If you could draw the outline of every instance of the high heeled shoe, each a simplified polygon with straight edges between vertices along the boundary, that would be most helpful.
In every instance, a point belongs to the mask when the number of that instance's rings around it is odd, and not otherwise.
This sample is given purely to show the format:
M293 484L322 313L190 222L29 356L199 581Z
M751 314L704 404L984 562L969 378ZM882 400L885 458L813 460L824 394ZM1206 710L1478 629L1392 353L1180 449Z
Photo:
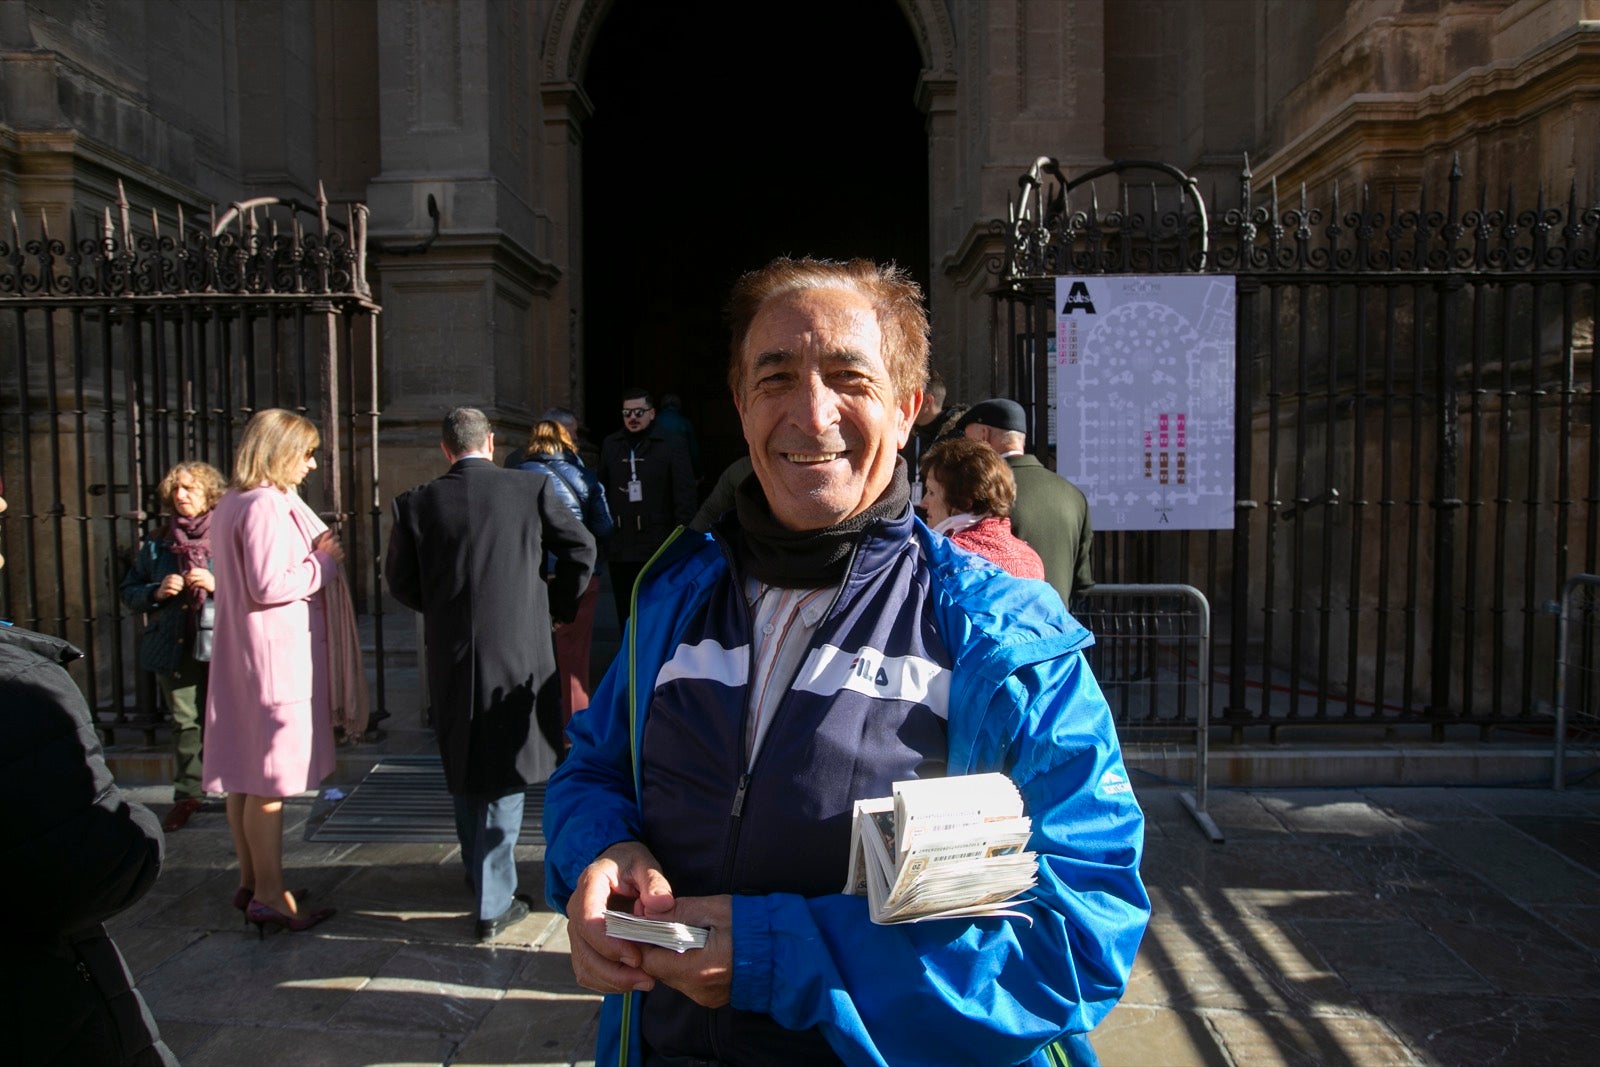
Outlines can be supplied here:
M303 912L295 916L288 916L268 906L252 900L247 905L245 914L247 921L255 925L258 932L258 939L264 938L264 930L267 925L277 925L291 932L298 932L310 929L336 913L336 909L331 907L309 912Z
M241 886L236 891L232 898L231 903L232 908L244 913L253 898L253 888ZM311 897L309 889L296 889L293 894L298 905ZM248 916L242 921L249 923Z

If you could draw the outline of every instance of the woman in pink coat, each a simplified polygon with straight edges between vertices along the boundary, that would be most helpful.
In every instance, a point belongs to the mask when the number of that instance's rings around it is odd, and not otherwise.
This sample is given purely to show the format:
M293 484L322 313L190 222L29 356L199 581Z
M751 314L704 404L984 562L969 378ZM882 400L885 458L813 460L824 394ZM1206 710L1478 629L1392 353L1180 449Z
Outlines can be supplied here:
M282 798L316 787L334 768L334 741L329 708L327 621L321 593L344 558L340 543L294 491L315 466L319 432L309 420L282 409L265 409L252 416L238 445L231 484L212 515L211 538L216 589L216 623L204 728L203 783L207 790L228 792L227 813L240 868L240 885L233 902L261 932L268 923L303 931L333 914L333 908L305 911L285 885L282 864Z

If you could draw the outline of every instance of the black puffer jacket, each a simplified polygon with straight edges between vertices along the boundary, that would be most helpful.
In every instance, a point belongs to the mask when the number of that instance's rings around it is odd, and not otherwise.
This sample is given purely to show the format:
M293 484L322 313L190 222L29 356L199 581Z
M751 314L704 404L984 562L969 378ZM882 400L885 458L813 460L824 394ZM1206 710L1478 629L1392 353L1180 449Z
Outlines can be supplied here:
M103 922L136 902L155 883L165 843L154 813L126 799L113 781L83 697L62 665L81 656L77 649L61 639L0 625L0 871L0 983L0 1032L6 1035L7 1056L25 1064L176 1064Z

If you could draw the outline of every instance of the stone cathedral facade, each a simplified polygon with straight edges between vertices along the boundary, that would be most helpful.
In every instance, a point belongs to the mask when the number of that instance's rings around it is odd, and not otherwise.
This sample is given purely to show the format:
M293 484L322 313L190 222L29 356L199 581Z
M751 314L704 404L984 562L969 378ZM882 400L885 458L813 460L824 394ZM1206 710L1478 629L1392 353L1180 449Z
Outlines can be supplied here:
M382 321L385 488L394 492L434 473L437 414L453 403L484 403L499 425L522 425L551 402L578 406L617 387L585 347L584 133L595 109L585 82L608 25L628 0L0 0L0 213L61 224L71 212L97 212L116 200L119 181L136 207L192 212L262 196L347 201L371 206L370 259ZM885 31L910 39L922 66L899 90L921 110L925 133L928 262L915 265L928 284L938 365L957 393L974 397L999 389L988 291L1000 238L991 228L1036 156L1056 156L1069 174L1122 158L1157 159L1183 168L1226 203L1247 155L1257 188L1397 186L1406 191L1443 177L1453 157L1490 189L1578 189L1580 200L1596 200L1600 107L1600 0L872 0L895 9ZM798 3L772 17L835 19L839 33L851 32L851 5ZM714 21L717 6L684 2Z

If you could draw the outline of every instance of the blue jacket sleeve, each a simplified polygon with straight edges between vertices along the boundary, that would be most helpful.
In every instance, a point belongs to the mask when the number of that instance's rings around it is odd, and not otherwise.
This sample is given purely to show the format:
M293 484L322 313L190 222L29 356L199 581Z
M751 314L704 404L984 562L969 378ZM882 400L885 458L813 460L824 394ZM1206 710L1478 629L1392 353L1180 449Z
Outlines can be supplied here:
M554 772L547 787L542 829L546 840L546 893L549 903L562 914L582 872L604 849L620 841L637 839L640 834L629 741L627 657L619 654L593 695L588 709L573 716L567 730L573 744L567 759ZM625 649L631 635L631 625L624 629L623 644Z
M1024 919L941 920L885 926L870 923L864 898L836 895L807 899L789 894L734 898L734 1008L768 1013L789 1028L820 1027L846 1063L863 1064L1024 1063L1062 1034L1087 1031L1108 1013L1121 995L1150 911L1138 874L1144 822L1127 782L1108 707L1081 654L1073 653L1019 670L994 690L982 720L1011 739L985 748L1002 757L1003 766L973 766L973 770L1005 769L1019 785L1035 828L1030 846L1039 854L1039 881Z

